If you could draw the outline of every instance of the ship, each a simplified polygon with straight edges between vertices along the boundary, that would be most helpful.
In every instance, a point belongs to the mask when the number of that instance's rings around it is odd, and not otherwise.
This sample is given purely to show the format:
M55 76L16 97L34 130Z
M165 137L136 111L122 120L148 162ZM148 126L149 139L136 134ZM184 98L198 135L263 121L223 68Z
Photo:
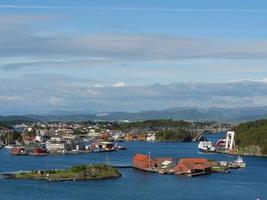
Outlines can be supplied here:
M242 157L240 156L238 156L236 160L234 162L237 166L241 168L245 168L246 167L246 163L244 162Z
M202 152L215 152L216 148L215 147L212 143L211 141L201 141L198 145L198 149Z
M124 146L117 146L119 145L112 143L114 142L103 141L105 142L101 142L93 143L91 146L91 151L94 153L106 152L115 151L126 150L128 149Z

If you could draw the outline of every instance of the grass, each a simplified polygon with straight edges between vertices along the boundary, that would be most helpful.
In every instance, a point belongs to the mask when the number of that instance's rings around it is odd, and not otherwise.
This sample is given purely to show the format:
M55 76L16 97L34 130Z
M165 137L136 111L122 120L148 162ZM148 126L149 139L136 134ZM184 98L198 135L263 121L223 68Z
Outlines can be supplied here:
M84 165L74 166L68 169L57 170L53 170L41 171L41 170L29 172L30 173L20 173L16 174L14 178L17 179L36 179L43 180L56 181L77 180L89 180L98 179L113 178L120 177L121 175L117 170L117 169L102 164L99 164L95 165Z

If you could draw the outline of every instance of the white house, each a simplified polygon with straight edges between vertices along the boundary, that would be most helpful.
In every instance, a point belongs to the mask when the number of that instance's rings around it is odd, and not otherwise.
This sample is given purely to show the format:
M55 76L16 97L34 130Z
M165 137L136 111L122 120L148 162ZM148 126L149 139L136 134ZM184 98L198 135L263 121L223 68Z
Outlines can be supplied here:
M147 134L146 140L149 141L155 141L156 139L156 135L157 134L153 133L154 134L151 133Z

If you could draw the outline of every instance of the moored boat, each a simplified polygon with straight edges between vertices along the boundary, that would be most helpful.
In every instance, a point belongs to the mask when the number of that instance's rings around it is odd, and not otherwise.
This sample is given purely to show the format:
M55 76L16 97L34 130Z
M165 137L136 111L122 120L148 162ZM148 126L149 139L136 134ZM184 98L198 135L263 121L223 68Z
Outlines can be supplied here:
M6 145L5 148L10 150L16 146L14 145Z
M14 147L10 149L10 153L13 155L25 155L26 153L26 152L25 148L21 147L17 146L19 147Z
M124 150L128 149L124 146L117 146L119 145L112 143L114 142L103 141L105 142L97 142L92 144L90 148L92 152L96 153L105 152L116 151Z
M32 152L34 154L32 155L38 156L47 155L47 149L46 148L37 147L33 148Z
M234 162L237 166L241 168L245 168L246 166L246 164L241 156L238 156L238 157Z
M201 141L198 145L198 149L202 152L215 152L216 148L215 147L212 143L211 141Z

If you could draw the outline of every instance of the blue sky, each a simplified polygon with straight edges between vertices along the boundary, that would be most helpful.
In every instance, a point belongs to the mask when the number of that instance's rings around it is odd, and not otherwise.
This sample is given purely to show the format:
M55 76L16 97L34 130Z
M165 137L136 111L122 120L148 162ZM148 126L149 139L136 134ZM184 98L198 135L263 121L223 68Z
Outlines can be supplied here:
M65 110L84 110L109 111L122 110L137 111L147 109L160 109L179 106L212 107L251 106L258 106L267 105L266 79L267 75L267 1L223 0L219 1L209 0L181 0L151 1L137 0L133 1L127 0L75 0L48 0L44 1L30 0L0 0L0 78L2 83L0 87L0 114L43 113L58 109ZM214 93L209 88L217 88L218 92ZM238 91L244 91L242 95L236 95ZM176 92L180 93L178 97Z

